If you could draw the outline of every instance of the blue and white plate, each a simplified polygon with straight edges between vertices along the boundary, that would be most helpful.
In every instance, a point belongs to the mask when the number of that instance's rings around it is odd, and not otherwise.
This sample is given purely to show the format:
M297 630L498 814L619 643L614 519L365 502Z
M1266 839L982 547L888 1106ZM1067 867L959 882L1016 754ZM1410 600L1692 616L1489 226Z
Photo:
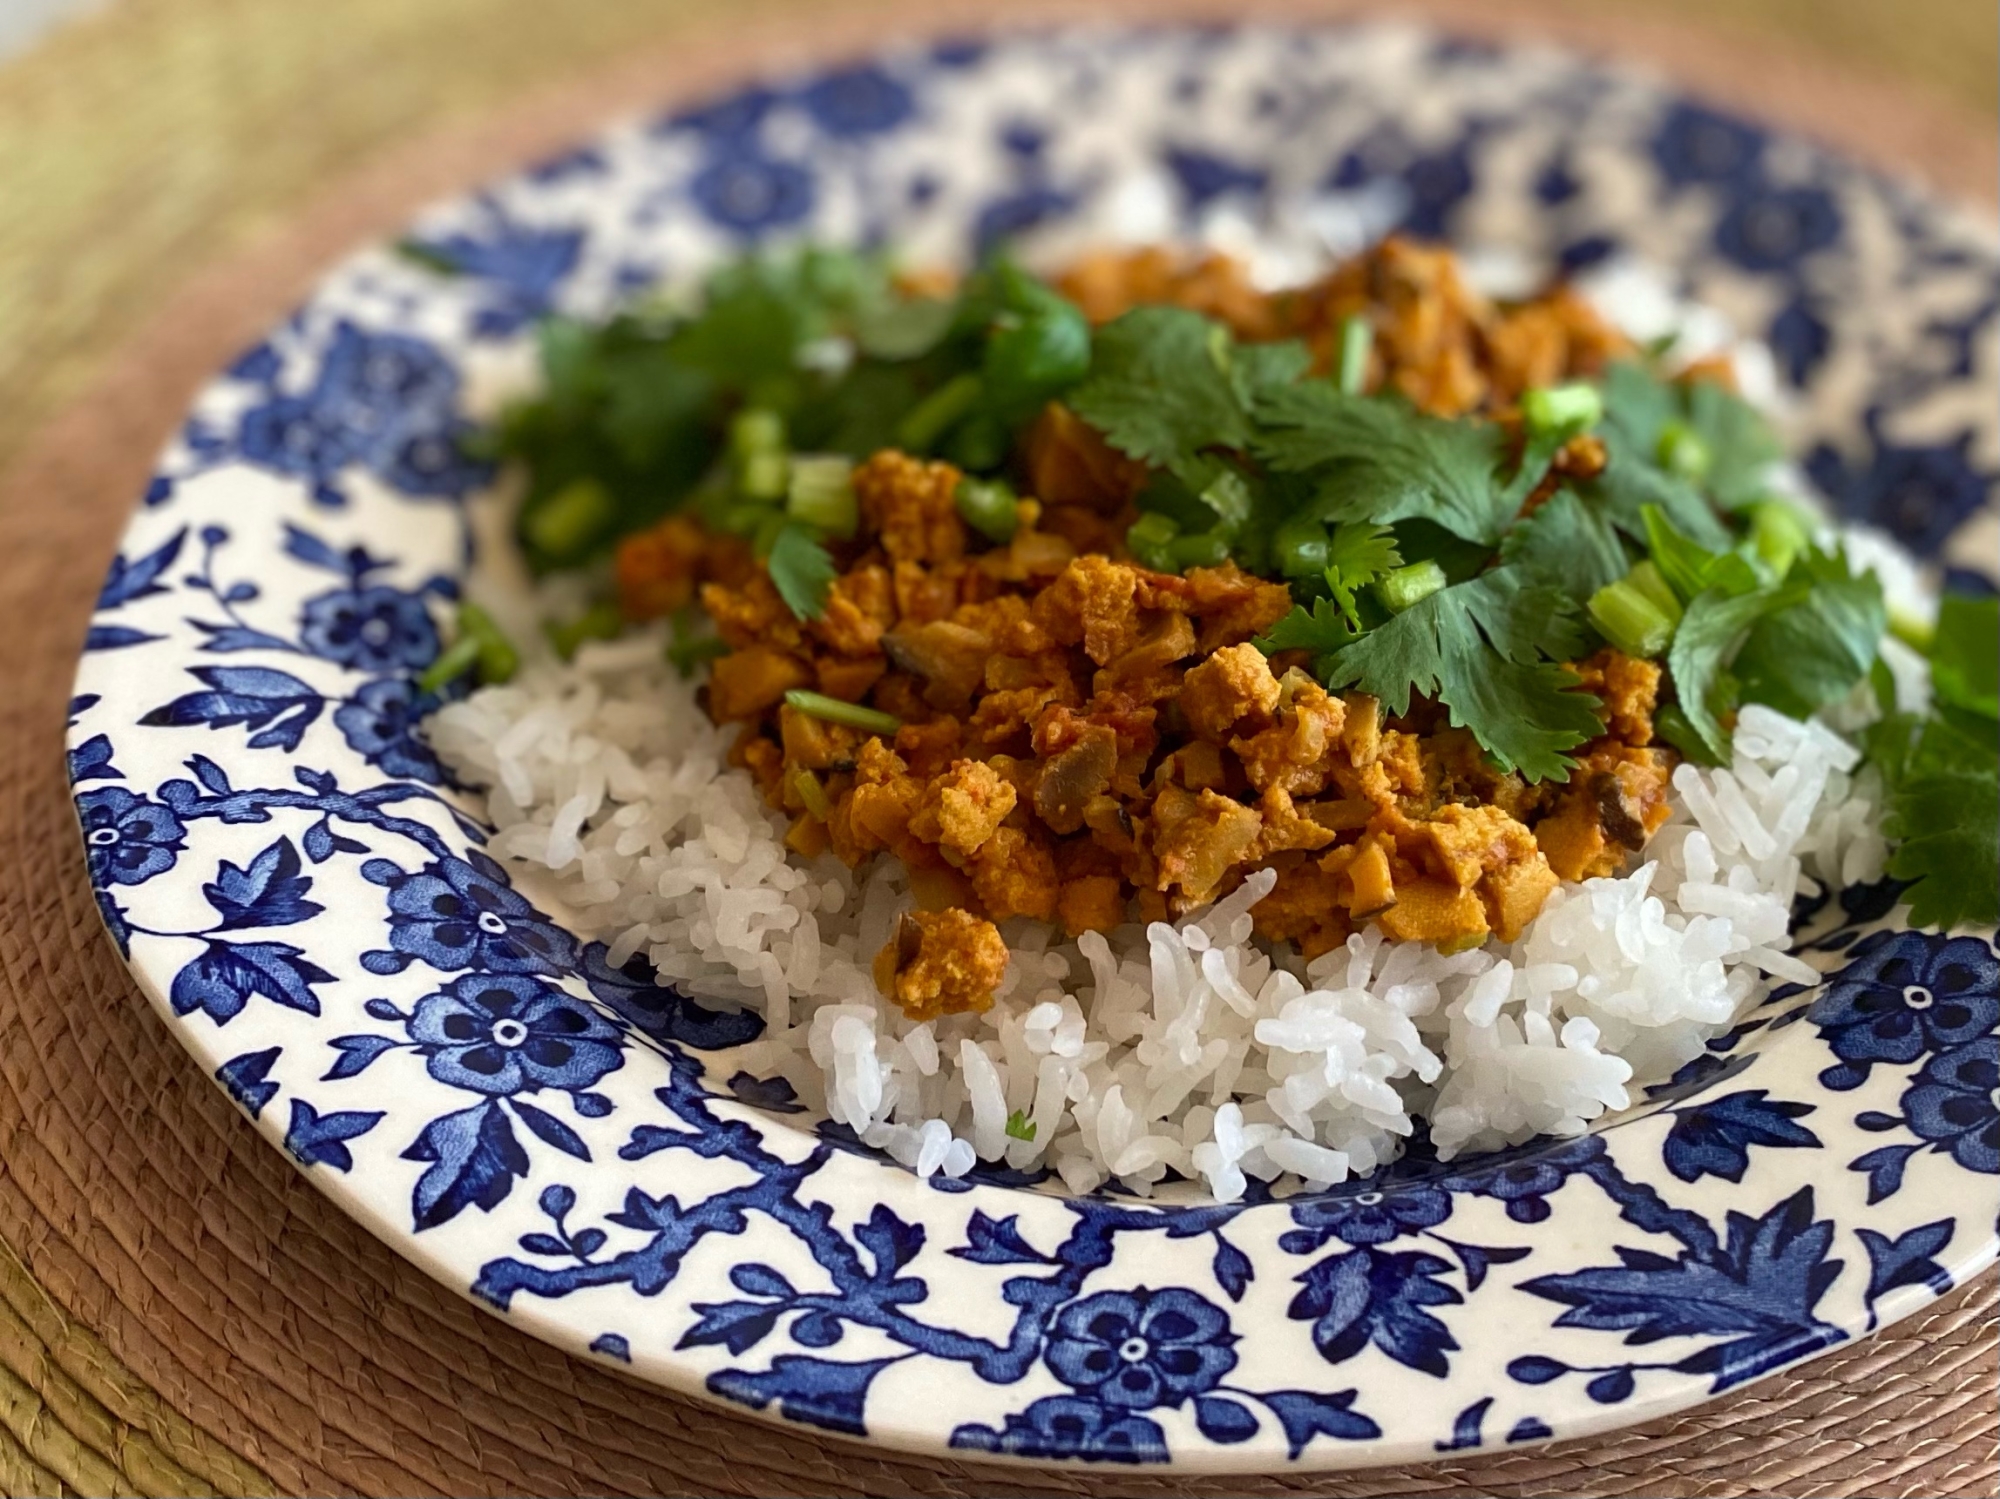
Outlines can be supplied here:
M1293 221L1300 203L1329 196L1378 222L1578 268L1625 250L1662 266L1773 349L1807 470L1840 509L1947 563L1992 562L2000 255L1993 227L1803 143L1559 53L1465 45L1399 29L1081 33L907 50L630 125L424 218L410 231L423 256L366 250L202 392L133 519L99 602L71 707L70 774L103 917L148 996L249 1118L347 1211L439 1279L543 1339L673 1388L899 1448L1204 1469L1336 1468L1525 1444L1654 1418L1861 1336L1941 1295L1994 1259L2000 1194L2000 962L1986 937L1908 931L1888 889L1857 890L1814 918L1820 989L1785 988L1644 1104L1585 1137L1442 1166L1418 1153L1372 1180L1259 1206L1159 1208L1125 1195L1069 1200L992 1175L926 1183L703 1061L717 1018L620 971L513 890L419 735L412 676L434 656L490 477L454 441L546 312L597 313L634 289L774 238L878 239L953 258L1000 234L1085 237L1150 203L1151 233Z

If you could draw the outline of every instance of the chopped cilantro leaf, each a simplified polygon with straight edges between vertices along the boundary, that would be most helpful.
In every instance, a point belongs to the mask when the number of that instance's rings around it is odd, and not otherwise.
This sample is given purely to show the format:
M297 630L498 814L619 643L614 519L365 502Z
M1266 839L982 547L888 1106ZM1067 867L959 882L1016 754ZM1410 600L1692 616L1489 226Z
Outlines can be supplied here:
M1507 532L1502 544L1501 559L1535 582L1557 589L1573 599L1588 599L1595 591L1623 579L1630 565L1623 543L1602 510L1566 489L1558 491Z
M1576 689L1578 678L1560 663L1577 653L1583 637L1571 616L1571 604L1558 590L1528 582L1512 569L1500 568L1427 597L1337 653L1327 682L1330 687L1357 686L1379 698L1392 716L1407 712L1413 694L1434 698L1449 708L1452 724L1470 729L1483 748L1506 770L1519 770L1530 780L1566 780L1572 761L1564 753L1603 732L1598 699Z
M1312 513L1324 521L1365 521L1383 525L1415 517L1431 521L1461 537L1490 545L1497 543L1518 505L1495 479L1501 436L1488 424L1430 418L1397 399L1346 396L1325 381L1311 381L1267 391L1256 406L1262 427L1253 442L1257 453L1279 471L1316 474L1320 482Z
M1205 449L1244 447L1249 438L1249 424L1231 367L1232 350L1227 329L1194 312L1171 307L1147 306L1133 309L1098 330L1091 351L1091 376L1069 396L1069 405L1121 452L1157 467L1188 470Z
M817 618L824 610L829 590L838 573L831 557L809 529L795 522L787 522L776 531L766 562L772 581L789 609L799 620Z
M1884 831L1900 840L1888 869L1895 878L1915 882L1906 894L1914 925L1945 927L1968 923L1990 923L2000 918L2000 875L2000 758L1991 742L1953 764L1912 774L1895 786ZM1923 740L1929 742L1937 727L1935 720L1923 730Z
M1734 509L1763 495L1765 469L1782 452L1769 427L1754 407L1718 382L1704 379L1668 383L1636 363L1613 363L1604 376L1607 440L1613 451L1613 468L1620 458L1657 466L1663 459L1662 444L1678 429L1691 433L1707 456L1701 486L1724 509Z
M1004 1132L1009 1138L1026 1142L1031 1142L1037 1137L1038 1125L1030 1119L1024 1110L1015 1110L1010 1113L1005 1123Z
M1747 701L1762 702L1791 717L1803 718L1846 695L1870 670L1888 624L1880 582L1871 572L1855 577L1842 554L1809 550L1795 562L1786 582L1806 584L1811 590L1800 602L1762 616L1752 628L1732 666Z
M1348 522L1336 527L1329 541L1324 577L1348 623L1358 629L1360 624L1356 593L1404 564L1394 534L1388 527Z
M1754 592L1764 581L1753 565L1737 552L1710 550L1679 531L1659 506L1646 505L1641 514L1652 561L1673 591L1685 603L1709 588L1718 588L1732 597Z
M1736 595L1719 586L1708 587L1689 600L1668 651L1668 663L1682 711L1709 763L1726 764L1729 760L1729 738L1719 722L1729 684L1724 675L1738 642L1756 621L1772 611L1800 602L1807 591L1799 584Z
M1306 650L1314 654L1316 672L1323 678L1332 674L1336 655L1362 637L1358 628L1349 622L1341 605L1332 599L1321 598L1313 601L1311 607L1297 606L1254 643L1267 655L1286 650Z
M1939 702L1991 718L2000 718L2000 599L1947 594L1941 601L1937 624L1929 651L1934 689Z

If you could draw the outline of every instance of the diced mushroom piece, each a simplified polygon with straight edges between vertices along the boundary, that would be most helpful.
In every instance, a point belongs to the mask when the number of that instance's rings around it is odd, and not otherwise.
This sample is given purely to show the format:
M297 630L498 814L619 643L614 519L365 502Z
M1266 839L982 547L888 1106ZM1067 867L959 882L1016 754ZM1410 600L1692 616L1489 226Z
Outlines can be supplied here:
M1085 809L1093 798L1106 791L1117 763L1116 733L1103 725L1085 725L1073 744L1041 763L1034 794L1036 812L1051 829L1060 834L1073 834L1084 826Z
M986 662L994 643L982 632L946 619L920 624L902 623L882 637L881 643L891 660L900 668L925 681L924 701L943 712L963 711L983 682Z

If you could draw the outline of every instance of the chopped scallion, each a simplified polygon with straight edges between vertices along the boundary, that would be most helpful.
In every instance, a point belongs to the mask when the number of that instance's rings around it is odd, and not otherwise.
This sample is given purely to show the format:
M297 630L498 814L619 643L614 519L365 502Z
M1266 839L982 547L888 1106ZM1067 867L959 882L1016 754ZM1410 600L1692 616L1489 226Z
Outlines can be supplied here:
M807 690L793 689L784 693L786 703L798 711L813 717L883 736L893 736L902 726L902 721L890 714Z
M1679 600L1657 566L1650 558L1633 566L1625 580L1641 593L1673 623L1677 625L1683 612Z
M530 547L543 558L558 562L580 560L616 521L616 506L605 486L593 479L585 478L574 481L525 512L522 519L523 534Z
M1300 579L1316 577L1325 570L1329 560L1329 537L1324 525L1310 520L1286 522L1277 531L1273 539L1273 560L1279 573L1287 578Z
M794 773L793 787L806 810L813 816L823 822L830 817L832 806L824 788L816 775L809 769L802 768Z
M956 507L961 518L976 531L997 545L1011 541L1019 525L1017 495L1004 480L982 480L968 477L961 480L955 492Z
M853 535L858 522L857 502L852 483L853 468L847 459L838 455L803 455L792 458L786 506L788 515L829 534L845 538Z
M732 454L741 461L759 454L784 453L786 449L786 432L784 420L778 413L767 409L751 407L741 411L731 420L729 437Z
M1037 1137L1038 1125L1029 1119L1025 1110L1015 1110L1009 1114L1004 1127L1004 1132L1009 1138L1025 1142L1031 1142Z
M1373 343L1372 325L1362 315L1352 315L1342 320L1340 327L1336 376L1338 388L1345 395L1360 395L1364 387Z
M741 457L738 468L738 492L751 501L769 502L785 498L792 475L793 460L783 451L750 453Z
M1661 466L1669 472L1697 484L1706 478L1711 468L1713 456L1708 443L1694 428L1679 420L1670 420L1662 426L1658 439L1656 455Z
M911 453L928 453L947 431L968 415L980 402L983 392L983 383L978 375L965 373L950 380L926 397L905 415L896 432L898 446Z
M1788 573L1794 560L1812 542L1808 522L1797 510L1782 500L1766 499L1749 505L1751 540L1757 554L1781 579Z
M1212 531L1195 535L1178 537L1167 545L1166 551L1174 572L1196 567L1219 567L1229 560L1230 553L1226 538L1217 532Z
M417 687L420 693L433 694L439 691L447 684L473 669L479 659L480 643L468 636L459 639L439 654L417 680Z
M1169 571L1174 567L1167 549L1179 534L1179 524L1171 517L1159 512L1146 512L1128 529L1126 541L1128 549L1143 565L1155 571Z
M1593 622L1608 641L1629 656L1644 659L1655 658L1665 651L1674 633L1674 621L1643 591L1628 580L1620 580L1597 590L1588 601L1588 611Z
M580 645L587 640L604 640L614 638L623 626L623 615L615 602L603 601L596 604L575 619L565 622L547 621L544 626L545 633L558 654L565 660L571 659Z
M1603 399L1596 387L1582 382L1560 386L1530 389L1520 399L1522 417L1530 433L1543 437L1573 436L1594 427L1603 417Z
M1439 564L1432 559L1392 570L1375 585L1376 596L1391 613L1402 613L1446 586L1447 578Z

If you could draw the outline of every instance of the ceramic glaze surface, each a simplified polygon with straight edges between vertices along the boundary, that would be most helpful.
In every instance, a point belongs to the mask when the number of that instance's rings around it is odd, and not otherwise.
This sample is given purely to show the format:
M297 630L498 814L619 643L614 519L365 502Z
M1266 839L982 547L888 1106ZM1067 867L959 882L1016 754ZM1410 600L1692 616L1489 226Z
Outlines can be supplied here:
M102 591L71 708L70 773L99 907L146 993L251 1120L344 1208L431 1273L540 1337L670 1386L895 1447L1205 1469L1357 1466L1568 1436L1657 1416L1862 1335L1936 1297L1992 1260L2000 1205L2000 962L1987 936L1907 931L1887 886L1800 911L1821 987L1786 986L1627 1116L1585 1137L1440 1165L1421 1144L1373 1180L1246 1206L1064 1198L993 1169L923 1183L716 1057L760 1025L687 1002L567 931L484 854L475 802L448 784L416 726L432 703L414 688L472 557L489 474L458 442L548 312L587 314L757 244L803 238L903 245L912 259L962 259L1003 236L1056 252L1121 225L1172 236L1234 222L1282 241L1314 202L1367 229L1402 228L1574 269L1628 251L1674 272L1774 353L1796 451L1836 508L1953 567L1992 561L2000 424L1991 402L2000 263L1992 228L1795 141L1557 53L1492 50L1394 29L1068 34L908 51L632 125L424 218L409 235L422 254L363 252L203 392L162 462Z

